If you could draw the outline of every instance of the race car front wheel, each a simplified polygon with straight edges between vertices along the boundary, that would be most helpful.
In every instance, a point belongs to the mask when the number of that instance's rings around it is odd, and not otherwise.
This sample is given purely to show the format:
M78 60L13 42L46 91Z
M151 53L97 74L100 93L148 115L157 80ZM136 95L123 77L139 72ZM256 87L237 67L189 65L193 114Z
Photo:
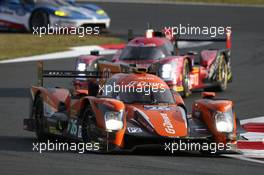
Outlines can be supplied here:
M34 29L38 29L41 30L38 28L43 27L48 27L49 23L49 15L45 12L40 10L35 12L34 12L31 17L30 20L30 28L33 33Z
M33 109L33 112L36 123L36 136L38 140L43 140L47 139L47 136L44 131L44 128L43 115L44 117L43 110L44 112L43 107L43 100L40 96L36 97Z
M84 109L81 117L82 119L82 138L84 143L99 143L99 149L97 150L93 150L93 152L107 153L111 152L111 149L109 149L108 144L107 138L103 139L98 139L100 134L100 137L104 137L101 132L102 132L101 130L97 128L96 124L96 120L95 115L91 108L89 106ZM107 133L106 134L107 136Z
M92 118L94 117L90 107L86 107L83 111L83 113L81 117L82 119L82 137L83 141L87 143L87 142L91 142L92 141L92 137L91 135L92 131L91 126L92 128Z
M191 84L190 79L190 69L189 62L186 58L184 61L183 72L182 76L183 78L182 80L183 84L182 82L183 86L183 97L187 97L191 95L191 93L190 86L191 88L190 82Z

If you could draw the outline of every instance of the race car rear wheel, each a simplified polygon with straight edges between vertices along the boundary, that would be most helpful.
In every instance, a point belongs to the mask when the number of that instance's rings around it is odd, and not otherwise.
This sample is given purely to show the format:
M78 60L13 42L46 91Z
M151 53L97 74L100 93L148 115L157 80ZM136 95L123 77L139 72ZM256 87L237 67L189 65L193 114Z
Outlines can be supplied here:
M211 87L204 89L207 91L217 91L221 92L226 90L227 89L228 79L228 66L226 61L224 55L222 55L218 58L219 60L219 62L218 67L216 71L216 86Z
M34 12L31 17L30 20L30 28L33 33L34 29L36 29L42 27L48 27L49 23L50 23L49 19L49 15L44 11L41 10Z
M228 66L226 61L224 55L222 55L217 59L219 59L219 63L216 71L216 85L213 85L215 86L205 88L205 91L216 91L221 92L226 90L227 89L228 79Z
M183 97L187 97L191 95L191 91L190 89L191 85L190 82L191 84L190 79L190 69L189 62L186 58L184 61L183 70L182 78L183 78L182 80L183 84L182 82L183 88Z
M224 55L221 55L219 62L219 66L217 70L217 79L218 87L217 87L219 91L223 91L227 89L228 77L228 69L226 61L224 57Z
M44 116L43 111L44 113L43 104L43 99L41 97L37 96L35 99L34 107L33 108L33 112L36 123L36 136L38 140L46 140L47 138L47 136L45 132L44 131L44 123L43 118Z

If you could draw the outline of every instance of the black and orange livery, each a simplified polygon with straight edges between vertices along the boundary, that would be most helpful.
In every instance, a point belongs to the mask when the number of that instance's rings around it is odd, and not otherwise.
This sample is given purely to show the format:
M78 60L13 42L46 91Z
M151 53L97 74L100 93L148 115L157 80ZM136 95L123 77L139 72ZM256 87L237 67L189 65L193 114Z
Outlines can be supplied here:
M236 118L232 101L228 100L214 98L215 94L213 93L204 92L201 99L194 101L192 114L187 115L186 107L180 95L176 92L170 89L168 85L157 76L140 71L132 73L119 73L115 74L109 78L103 83L103 87L90 86L91 90L88 97L87 92L80 91L78 94L72 94L68 89L58 88L31 87L32 99L32 112L29 118L24 120L24 129L36 132L37 138L42 139L49 135L61 136L67 138L71 138L86 142L96 142L100 143L100 151L125 150L132 150L138 147L143 146L161 145L168 141L182 141L205 142L228 143L236 145L237 133L237 129ZM140 91L131 92L127 91L118 92L106 90L109 86L125 85L129 85L135 88L141 88L148 85L150 88L158 84L157 92L151 91L147 94ZM65 71L42 71L44 77L77 77L79 72ZM82 71L82 76L95 76Z

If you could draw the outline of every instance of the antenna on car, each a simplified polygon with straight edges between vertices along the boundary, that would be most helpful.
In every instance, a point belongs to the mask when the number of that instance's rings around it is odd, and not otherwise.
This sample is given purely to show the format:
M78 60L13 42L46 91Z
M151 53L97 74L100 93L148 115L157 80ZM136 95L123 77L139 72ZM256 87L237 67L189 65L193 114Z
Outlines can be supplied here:
M147 24L147 29L151 29L151 25L148 21Z

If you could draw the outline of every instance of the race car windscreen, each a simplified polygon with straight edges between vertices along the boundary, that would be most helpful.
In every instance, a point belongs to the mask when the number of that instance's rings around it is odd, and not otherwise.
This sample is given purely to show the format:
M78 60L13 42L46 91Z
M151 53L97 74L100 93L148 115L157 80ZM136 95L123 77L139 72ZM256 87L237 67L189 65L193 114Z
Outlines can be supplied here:
M167 53L161 48L163 47L149 46L127 46L122 52L120 58L122 60L158 60L166 57L167 55Z
M164 89L164 90L156 92L151 91L148 93L144 92L128 92L130 91L124 92L120 92L115 98L124 102L125 103L130 104L134 103L147 104L159 104L163 103L172 104L174 103L174 99L170 90L168 89Z

